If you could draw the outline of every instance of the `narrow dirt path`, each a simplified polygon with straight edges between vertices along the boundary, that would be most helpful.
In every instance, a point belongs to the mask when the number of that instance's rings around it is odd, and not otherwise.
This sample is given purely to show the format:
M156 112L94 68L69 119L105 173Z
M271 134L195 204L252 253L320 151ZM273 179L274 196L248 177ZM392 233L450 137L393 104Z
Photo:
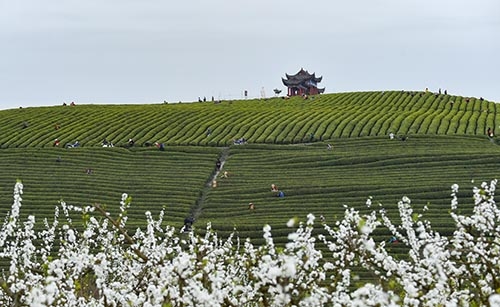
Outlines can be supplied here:
M214 180L218 177L220 173L223 169L226 160L229 155L229 147L224 147L221 151L218 158L221 163L219 170L214 163L214 170L212 175L206 182L203 189L202 189L198 198L196 202L193 207L192 207L188 218L191 218L194 223L202 212L202 208L208 193L212 188L212 184Z
M220 153L218 158L221 163L220 168L217 168L216 164L214 164L214 168L213 172L211 176L205 183L203 188L200 192L199 196L195 203L191 209L189 214L185 220L185 224L189 220L192 226L194 224L202 212L203 205L204 205L208 192L213 188L212 185L213 181L217 179L220 173L224 171L224 165L226 160L229 155L230 147L223 147ZM299 143L295 144L291 144L290 146L305 146L314 144L312 143ZM189 228L184 231L188 231L191 229Z

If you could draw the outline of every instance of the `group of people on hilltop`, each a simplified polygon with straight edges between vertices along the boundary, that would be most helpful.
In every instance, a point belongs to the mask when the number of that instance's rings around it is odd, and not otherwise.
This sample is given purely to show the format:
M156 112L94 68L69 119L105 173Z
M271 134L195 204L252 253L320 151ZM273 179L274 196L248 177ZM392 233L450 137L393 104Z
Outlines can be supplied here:
M439 87L438 92L434 93L437 95L441 95L442 93L441 87L440 89ZM427 86L425 89L425 93L429 93L429 89ZM444 91L444 95L448 95L448 93L446 89Z
M425 91L409 91L401 90L401 93L404 94L406 93L412 97L418 95L418 97L423 97L424 95L425 94L430 93L428 86L426 89L425 87ZM443 93L440 87L437 92L434 93L430 92L437 97L440 95L445 94L443 95L448 95L446 88ZM384 95L386 91L382 91L381 94Z
M205 95L203 98L203 99L200 97L198 97L198 102L207 102L207 99ZM211 97L211 102L215 102L214 103L216 102L214 96ZM216 101L220 103L220 100L218 100Z

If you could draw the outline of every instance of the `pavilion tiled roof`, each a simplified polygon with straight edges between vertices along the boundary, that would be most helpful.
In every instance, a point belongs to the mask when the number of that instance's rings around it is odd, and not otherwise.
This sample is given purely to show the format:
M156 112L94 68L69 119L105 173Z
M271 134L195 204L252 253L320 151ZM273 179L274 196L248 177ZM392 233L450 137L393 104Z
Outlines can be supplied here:
M315 73L311 74L307 71L302 68L294 75L285 74L287 79L283 78L282 79L283 84L288 87L294 87L307 88L311 86L317 87L317 83L322 82L322 77L315 77ZM324 92L324 88L322 89L317 88L320 93Z

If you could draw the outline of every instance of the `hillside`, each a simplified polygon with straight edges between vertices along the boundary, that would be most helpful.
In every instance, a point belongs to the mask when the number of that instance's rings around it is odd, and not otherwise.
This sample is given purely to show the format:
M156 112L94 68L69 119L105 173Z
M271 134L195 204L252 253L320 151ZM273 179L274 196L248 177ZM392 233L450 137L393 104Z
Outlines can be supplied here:
M376 209L379 203L393 216L398 216L397 203L404 196L409 197L415 206L415 211L422 213L434 223L435 229L446 233L451 221L447 215L450 204L450 186L456 182L461 188L462 211L466 212L471 209L470 192L473 186L498 177L500 170L498 163L500 155L500 147L481 137L416 136L404 141L394 140L384 137L335 139L332 151L323 144L288 146L264 145L233 146L224 167L230 174L229 178L220 179L217 188L210 190L200 217L200 224L211 221L215 229L230 231L235 227L243 236L257 237L264 221L269 223L284 236L288 231L285 225L290 217L304 218L307 213L313 213L318 217L322 214L330 223L343 215L346 205L362 211ZM270 189L274 182L285 194L285 199L278 198ZM374 205L368 210L365 204L369 197ZM252 211L247 209L248 202L254 203L256 208ZM422 210L427 204L428 209L424 214Z
M345 204L366 211L365 201L371 196L375 207L380 202L393 216L397 214L396 205L403 195L410 197L419 211L426 205L430 208L425 212L438 230L446 232L450 221L446 216L450 200L450 187L454 182L460 185L465 205L469 202L470 188L481 181L498 177L500 149L495 142L484 135L486 129L498 125L497 105L490 102L446 95L398 92L367 92L323 95L307 100L301 98L240 101L224 101L219 104L210 103L103 106L99 105L61 106L0 111L1 120L0 127L0 207L2 215L10 208L15 179L24 181L23 214L36 214L38 222L44 217L51 217L59 199L77 205L96 203L104 204L112 213L116 213L122 193L132 195L131 226L143 225L145 211L151 211L154 216L165 208L165 222L180 228L186 216L195 216L197 228L201 230L209 220L223 237L236 229L241 236L260 240L262 226L267 223L273 227L277 242L284 242L289 231L285 224L290 217L304 218L309 213L325 216L327 221L333 221L343 213ZM218 157L224 157L223 171L228 171L228 178L217 177L217 188L210 187ZM271 184L276 184L286 194L282 200L271 191ZM166 143L166 150L143 146L147 142ZM115 142L115 148L101 148L102 138ZM249 143L235 146L231 140L244 137ZM64 144L79 140L80 148L64 148ZM135 145L129 148L124 147L130 137L135 140ZM59 147L51 146L55 138L62 140ZM255 203L255 210L247 210L250 202ZM391 140L387 135L394 132L397 137ZM327 149L326 143L334 145L332 150ZM385 240L385 233L380 233L380 240ZM407 137L404 142L399 136Z
M299 97L288 99L274 98L265 100L223 101L217 104L205 103L143 105L87 105L29 108L0 111L0 148L32 147L37 148L51 147L56 138L60 140L61 146L79 141L83 147L100 147L104 138L118 145L124 145L131 138L139 145L158 142L168 145L198 145L225 146L231 144L234 139L244 138L252 143L289 144L349 137L382 136L392 132L399 135L484 135L488 127L496 127L500 124L498 104L477 99L417 92L394 92L362 92L321 95L305 100ZM208 128L212 134L207 136Z
M0 150L0 208L2 217L11 206L13 186L17 179L21 179L25 187L25 194L23 198L23 215L34 214L38 217L53 217L55 207L60 200L75 205L89 205L93 203L103 204L111 212L116 213L122 194L127 192L132 198L133 204L128 213L134 218L131 225L143 224L145 211L151 211L156 216L164 206L168 208L165 222L180 228L185 217L189 215L192 207L196 202L205 183L210 179L219 150L215 148L179 147L171 148L167 153L156 150L139 149L132 151L122 148L77 148L73 149L53 148L32 148ZM90 169L91 173L86 172Z

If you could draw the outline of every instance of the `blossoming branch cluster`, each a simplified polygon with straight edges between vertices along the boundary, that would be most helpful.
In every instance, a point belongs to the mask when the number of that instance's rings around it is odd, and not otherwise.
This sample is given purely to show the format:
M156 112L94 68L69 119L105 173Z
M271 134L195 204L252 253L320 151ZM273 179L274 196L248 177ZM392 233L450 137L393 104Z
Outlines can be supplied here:
M347 207L343 218L332 225L321 223L321 230L313 232L316 218L309 214L304 224L292 218L288 224L291 229L286 246L275 246L269 224L263 227L264 244L256 246L233 235L226 239L219 238L209 223L204 235L197 235L194 231L182 234L171 226L162 226L163 211L156 220L150 212L146 212L147 227L133 231L127 230L127 211L131 199L123 193L118 216L114 218L99 205L80 207L68 205L63 202L56 208L53 221L45 220L43 231L35 231L35 216L30 216L23 222L20 218L23 187L22 182L15 184L13 205L4 222L0 234L0 259L9 265L0 277L0 306L11 306L322 306L327 305L348 306L493 306L500 303L500 247L500 212L494 201L495 181L473 190L474 210L470 216L458 214L458 185L452 185L450 214L456 226L452 235L447 237L432 230L430 223L414 212L409 198L404 197L398 204L400 220L397 224L390 219L383 208L373 209L371 197L367 203L370 213L364 214ZM385 241L376 240L375 231L383 228L408 249L408 257L399 260L391 254ZM361 284L355 280L358 268L372 273L374 281ZM74 214L82 215L83 227L72 220Z

